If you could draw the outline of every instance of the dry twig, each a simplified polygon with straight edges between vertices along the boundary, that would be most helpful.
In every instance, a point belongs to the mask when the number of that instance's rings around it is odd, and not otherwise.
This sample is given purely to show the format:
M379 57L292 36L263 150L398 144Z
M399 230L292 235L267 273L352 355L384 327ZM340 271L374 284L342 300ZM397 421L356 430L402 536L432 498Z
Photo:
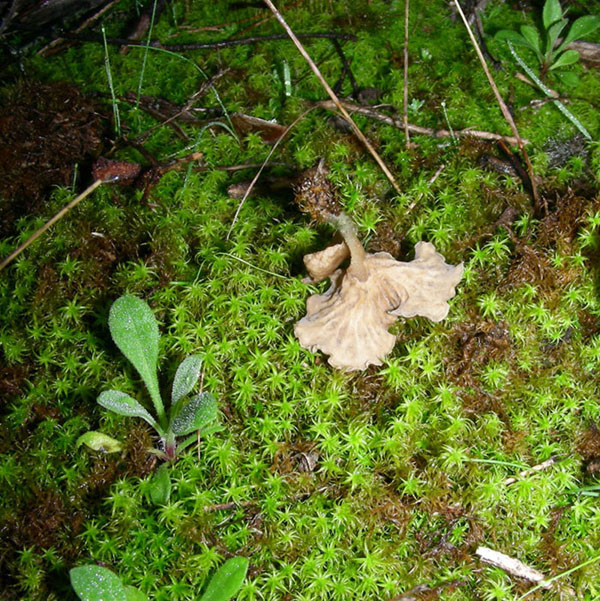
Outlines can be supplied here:
M354 122L338 98L321 73L319 69L303 47L298 38L291 29L271 0L264 0L267 5L272 11L276 17L296 46L303 57L307 62L318 79L338 109L349 124L356 135L363 144L369 151L384 173L398 194L400 194L401 190L391 172L385 163L367 139Z
M173 52L182 52L209 49L216 49L262 42L264 41L287 40L288 36L285 34L272 34L238 39L224 40L215 42L199 43L175 44L163 44L159 40L155 39L148 41L133 41L126 38L106 38L106 43L109 44L123 46L139 46L144 47L147 45L153 48L163 49ZM351 34L335 33L309 33L307 34L298 34L298 37L309 39L333 39L356 40L356 36ZM102 35L90 34L69 33L64 35L64 39L103 43Z
M432 186L441 173L445 168L445 164L441 164L432 177L428 180L428 188ZM417 204L419 203L423 196L423 193L420 193L414 201L408 206L407 211L408 212L412 211Z
M406 144L407 150L410 145L410 138L408 124L408 47L409 35L408 31L409 21L409 0L405 0L405 26L404 49L404 71L403 94L403 121L405 133Z
M539 207L539 197L532 167L529 157L524 147L524 142L521 138L513 118L500 93L490 72L485 59L460 4L459 0L453 0L466 28L469 36L496 98L505 119L513 132L518 146L522 153L527 165L532 187L532 193L536 209Z
M9 264L22 252L43 234L48 229L65 215L69 211L89 195L105 181L99 179L95 181L79 195L69 203L32 235L5 259L0 264L0 271Z
M470 136L481 139L493 141L503 140L510 144L515 145L517 141L516 137L504 136L499 134L467 128L462 130L453 130L453 132L443 129L435 129L416 126L417 125L407 124L409 133L432 136L438 138L444 138L453 136L464 137ZM363 115L374 119L401 129L403 125L400 119L382 113L371 107L364 106L344 101L339 102L350 112ZM318 101L313 105L333 111L338 108L336 104L331 101ZM529 144L529 140L520 138L523 144Z
M88 18L75 29L73 33L79 33L97 21L109 10L116 4L120 2L120 0L112 0L101 7L98 11ZM57 51L56 47L65 41L65 37L59 37L49 43L40 50L38 51L38 55L45 56L50 55L52 50Z
M550 584L544 583L546 577L542 573L527 565L522 562L507 555L485 547L477 547L476 554L480 557L482 561L488 564L501 569L514 576L542 585L542 588L551 588Z
M303 112L299 117L286 128L274 144L261 167L257 172L244 194L239 204L226 237L226 240L229 240L232 231L235 224L236 223L243 205L250 194L253 188L264 169L267 164L269 164L269 160L280 143L287 135L291 129L311 111L316 107L312 107Z

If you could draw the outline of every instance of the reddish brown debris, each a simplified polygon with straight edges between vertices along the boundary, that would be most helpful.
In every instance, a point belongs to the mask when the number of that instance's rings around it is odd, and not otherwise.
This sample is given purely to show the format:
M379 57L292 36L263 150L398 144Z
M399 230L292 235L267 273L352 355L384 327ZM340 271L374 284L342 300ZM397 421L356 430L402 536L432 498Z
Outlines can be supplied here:
M105 182L109 182L118 183L124 185L129 185L133 183L141 173L142 168L140 164L122 161L112 160L101 157L93 164L92 173L95 180L99 179Z

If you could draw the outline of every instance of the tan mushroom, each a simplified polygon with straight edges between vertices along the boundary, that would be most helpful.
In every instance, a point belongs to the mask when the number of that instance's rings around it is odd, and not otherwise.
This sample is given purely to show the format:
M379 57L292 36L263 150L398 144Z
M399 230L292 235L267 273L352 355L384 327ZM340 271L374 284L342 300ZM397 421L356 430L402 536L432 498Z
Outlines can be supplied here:
M447 316L449 307L446 301L454 296L456 286L462 277L463 265L449 266L431 243L419 242L415 247L415 259L407 263L397 261L387 252L371 254L366 253L357 237L354 224L344 213L331 219L343 236L344 242L305 257L305 263L314 282L329 276L332 286L323 294L312 295L307 301L307 315L295 324L295 333L302 346L313 352L319 350L330 356L328 362L334 367L347 371L361 370L371 364L380 365L383 358L392 351L396 337L387 331L398 317L424 316L437 322ZM346 269L337 267L350 255L350 264ZM348 250L343 250L340 245L346 246Z

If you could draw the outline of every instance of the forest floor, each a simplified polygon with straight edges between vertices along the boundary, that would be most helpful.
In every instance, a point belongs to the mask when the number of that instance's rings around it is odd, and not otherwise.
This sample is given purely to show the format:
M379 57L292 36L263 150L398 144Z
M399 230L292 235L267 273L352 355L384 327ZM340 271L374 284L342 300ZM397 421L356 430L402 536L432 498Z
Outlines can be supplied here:
M460 19L446 1L413 0L409 6L407 122L426 130L406 137L402 122L404 88L404 2L309 0L278 6L295 33L343 34L347 37L302 38L304 45L398 182L399 194L349 127L328 105L325 90L286 36L233 45L193 48L181 46L284 33L267 8L244 3L172 1L145 35L161 41L161 47L120 47L138 2L120 1L80 37L42 50L49 40L38 40L4 72L0 117L0 257L4 258L93 181L93 169L132 169L133 176L99 187L0 272L0 596L5 600L74 600L68 569L93 562L108 567L156 601L198 600L210 575L229 557L244 555L251 565L238 600L470 600L521 599L535 584L482 562L476 551L483 546L505 554L556 580L527 599L600 599L600 120L599 63L583 59L544 78L583 127L577 127L536 87L515 76L521 69L495 31L539 22L542 7L490 1L481 15L485 44L498 66L491 72L526 144L534 182L517 145L459 133L466 129L512 136ZM381 365L350 373L332 369L324 355L301 348L293 326L306 312L306 298L328 284L306 284L303 255L324 248L333 228L313 221L294 203L294 182L323 158L336 199L355 223L368 252L387 251L402 262L412 260L416 242L431 241L449 264L464 263L464 274L445 320L401 319L391 328L397 344ZM223 430L200 439L170 467L173 487L169 502L156 506L148 499L152 476L160 462L146 451L157 443L147 423L105 411L95 401L103 390L119 388L151 408L144 385L110 338L107 315L114 300L127 293L146 299L161 325L160 383L168 391L177 364L191 353L203 356L203 388L217 398ZM87 430L99 430L124 443L121 453L94 451L76 442ZM592 1L570 3L569 20L599 10ZM242 192L265 160L267 165L241 207ZM518 54L537 71L535 55L522 47ZM561 71L578 75L577 81L553 75ZM600 29L584 41L600 43ZM294 123L272 154L274 142Z

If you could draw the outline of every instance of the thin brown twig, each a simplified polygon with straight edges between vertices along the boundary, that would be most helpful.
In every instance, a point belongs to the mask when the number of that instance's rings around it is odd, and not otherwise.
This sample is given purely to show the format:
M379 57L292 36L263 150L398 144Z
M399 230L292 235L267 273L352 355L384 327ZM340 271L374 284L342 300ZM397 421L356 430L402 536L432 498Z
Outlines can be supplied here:
M164 44L156 39L147 41L133 41L126 38L105 38L108 44L123 46L139 46L143 47L147 45L153 48L168 50L172 52L182 52L209 49L216 49L262 42L267 41L287 40L288 36L284 34L271 34L238 39L224 40L215 42L201 43L173 44ZM340 39L356 41L356 36L351 34L337 33L308 33L306 34L298 34L298 37L306 39ZM71 34L64 34L64 38L70 40L78 40L86 42L103 42L102 36L95 34Z
M476 554L480 557L483 562L503 570L511 575L539 584L546 589L551 588L550 584L546 583L544 574L517 559L491 549L481 546L476 549Z
M116 4L120 2L120 0L112 0L103 6L95 13L78 26L74 31L75 33L79 33L95 22ZM45 56L57 46L67 40L63 37L58 37L39 50L37 54L41 56Z
M519 479L524 478L548 468L560 461L558 457L554 456L543 462L532 467L519 472L518 476L506 478L503 483L508 486L518 481Z
M248 169L253 169L263 167L263 168L282 167L293 169L293 165L289 163L278 161L273 162L250 163L234 165L216 166L215 165L209 166L200 166L195 168L196 171L205 171L216 170L233 172Z
M262 21L264 18L262 14L259 14L246 17L238 20L225 22L221 24L198 27L194 27L190 25L181 25L180 30L186 33L196 33L208 31L218 31L229 27L238 26L249 22L254 23L258 21ZM177 37L178 33L172 37ZM235 34L239 35L240 31Z
M521 138L513 118L496 85L477 41L467 20L460 4L459 0L453 0L466 28L469 36L498 103L504 117L514 134L517 144L523 155L527 164L529 174L532 186L532 193L536 209L539 207L539 197L533 171L533 168L528 155L524 147L524 143Z
M409 0L405 0L405 20L404 27L405 25L404 48L404 71L403 94L403 120L407 150L410 147L410 137L408 125L408 52L409 32L408 28L409 24Z
M127 35L128 40L140 41L148 33L153 27L159 20L165 8L165 0L149 0L149 1L139 15L138 21L133 27ZM119 49L119 54L127 54L130 50L129 46L125 45Z
M491 132L476 130L468 128L461 130L454 130L451 132L444 129L435 129L422 127L408 123L407 125L410 132L414 134L432 136L438 138L445 138L454 136L463 137L471 136L481 139L493 141L503 140L510 144L514 145L518 142L515 137L502 135ZM370 107L356 104L345 101L340 101L343 106L350 112L360 114L366 116L395 127L402 128L403 124L401 120L391 116L382 113ZM318 101L313 105L333 111L337 110L337 105L331 101ZM521 138L521 141L525 144L529 144L529 140Z
M0 271L9 264L22 252L43 234L48 229L69 211L101 185L105 181L98 179L64 207L60 211L33 234L22 244L5 259L0 264Z
M539 90L538 86L524 74L518 72L515 74L515 78L518 79L524 83ZM546 98L543 100L552 101L555 99L560 99L559 93L549 87L548 90L553 98Z
M274 15L268 14L265 16L261 14L254 22L247 25L241 29L235 32L234 36L236 38L243 34L256 28L269 21L274 18ZM286 10L294 8L303 1L301 0L296 0L296 1L286 6Z
M287 135L291 129L311 111L317 107L311 107L305 111L290 124L281 134L274 144L262 165L255 175L240 201L237 209L226 237L226 241L230 239L231 233L240 213L243 205L250 194L256 182L266 166L269 162L269 160L280 143Z
M442 163L428 182L428 188L430 188L445 168L445 164ZM423 196L422 191L415 200L408 206L407 211L408 212L412 211L414 208L420 201Z
M209 89L213 87L217 80L227 73L231 69L227 68L221 70L208 80L204 82L200 87L177 112L168 117L161 115L157 111L147 110L145 106L141 105L143 110L145 110L154 117L163 119L161 122L156 124L136 137L134 141L138 143L142 141L155 130L165 125L173 127L177 133L181 132L186 140L187 136L177 124L173 122L184 116L189 116L193 106L197 102L204 96ZM127 93L124 97L119 98L129 103L133 101L133 92L130 97Z
M382 170L398 194L401 194L401 190L391 172L385 163L352 119L344 107L335 93L329 85L314 62L308 54L298 38L291 29L271 0L264 0L276 17L296 46L303 57L307 62L318 79L330 97L349 124L356 135L371 154Z

